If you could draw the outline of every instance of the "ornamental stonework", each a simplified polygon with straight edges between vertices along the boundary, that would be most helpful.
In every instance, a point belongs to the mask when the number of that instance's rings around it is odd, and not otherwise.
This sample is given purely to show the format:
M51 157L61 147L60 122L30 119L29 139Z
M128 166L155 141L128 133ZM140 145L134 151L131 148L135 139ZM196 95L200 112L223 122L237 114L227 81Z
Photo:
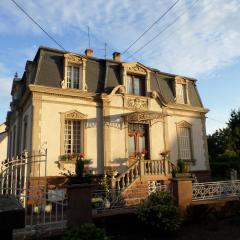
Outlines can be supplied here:
M65 118L70 119L86 119L87 116L77 111L73 111L75 112L66 113L65 116Z
M134 66L128 66L127 69L128 72L139 73L146 74L145 68L144 70L142 67L136 65Z
M68 55L65 55L65 57L67 61L72 63L81 64L83 62L83 58L80 57L75 55L70 54L66 54Z
M128 108L139 110L147 110L148 108L148 103L147 99L139 98L136 97L132 98L128 98L127 97L125 106Z

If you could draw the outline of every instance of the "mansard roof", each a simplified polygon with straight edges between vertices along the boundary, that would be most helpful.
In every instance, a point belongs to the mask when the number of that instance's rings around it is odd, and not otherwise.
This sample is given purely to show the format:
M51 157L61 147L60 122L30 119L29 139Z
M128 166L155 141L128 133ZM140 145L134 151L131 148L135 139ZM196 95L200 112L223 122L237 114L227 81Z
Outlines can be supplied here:
M64 77L64 54L69 53L61 50L44 47L40 47L33 61L27 61L24 74L22 78L22 82L24 90L28 84L32 84L52 87L61 88L61 83ZM98 93L110 93L114 87L123 84L122 79L122 67L131 63L121 62L108 59L101 59L93 57L89 57L75 53L74 54L86 60L86 83L88 87L88 91ZM166 103L174 103L176 94L175 89L175 78L177 75L162 72L159 70L153 68L147 67L140 63L135 63L135 64L148 71L150 75L150 90L159 92L163 97ZM188 80L188 94L190 105L198 107L203 107L195 84L196 80L191 78L183 77Z

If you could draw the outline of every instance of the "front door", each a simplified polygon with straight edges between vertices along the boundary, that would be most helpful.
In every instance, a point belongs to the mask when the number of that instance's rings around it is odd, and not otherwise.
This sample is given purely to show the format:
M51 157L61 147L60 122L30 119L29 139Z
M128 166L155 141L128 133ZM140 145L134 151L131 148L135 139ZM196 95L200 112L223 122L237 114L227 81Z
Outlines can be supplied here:
M135 157L142 155L140 154L145 154L145 159L149 159L149 146L148 139L149 135L148 126L149 125L145 124L129 123L128 126L128 149L129 157L132 158L137 158Z

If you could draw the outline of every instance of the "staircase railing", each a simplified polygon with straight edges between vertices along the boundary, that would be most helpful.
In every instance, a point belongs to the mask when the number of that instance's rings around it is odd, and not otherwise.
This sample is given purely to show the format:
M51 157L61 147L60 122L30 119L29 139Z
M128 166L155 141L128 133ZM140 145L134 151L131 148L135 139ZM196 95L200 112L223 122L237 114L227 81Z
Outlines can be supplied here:
M162 175L166 176L170 175L174 166L169 160L148 160L140 159L142 160L138 160L132 165L124 172L119 175L115 178L112 179L112 188L114 188L118 190L123 190L126 188L138 178L138 177L146 175L153 175L151 176L158 175Z
M115 183L115 188L119 190L122 190L129 186L132 183L140 176L140 167L139 160L137 161L127 169L128 170L122 173L114 179Z

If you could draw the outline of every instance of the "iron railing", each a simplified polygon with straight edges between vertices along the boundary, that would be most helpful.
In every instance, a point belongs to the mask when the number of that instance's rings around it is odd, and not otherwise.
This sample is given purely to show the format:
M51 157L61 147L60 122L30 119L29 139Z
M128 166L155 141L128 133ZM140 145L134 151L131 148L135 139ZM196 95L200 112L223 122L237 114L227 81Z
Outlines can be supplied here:
M240 197L240 180L234 180L232 181L225 181L213 182L197 183L193 183L192 190L192 201L196 201L214 199L222 199L232 197Z

